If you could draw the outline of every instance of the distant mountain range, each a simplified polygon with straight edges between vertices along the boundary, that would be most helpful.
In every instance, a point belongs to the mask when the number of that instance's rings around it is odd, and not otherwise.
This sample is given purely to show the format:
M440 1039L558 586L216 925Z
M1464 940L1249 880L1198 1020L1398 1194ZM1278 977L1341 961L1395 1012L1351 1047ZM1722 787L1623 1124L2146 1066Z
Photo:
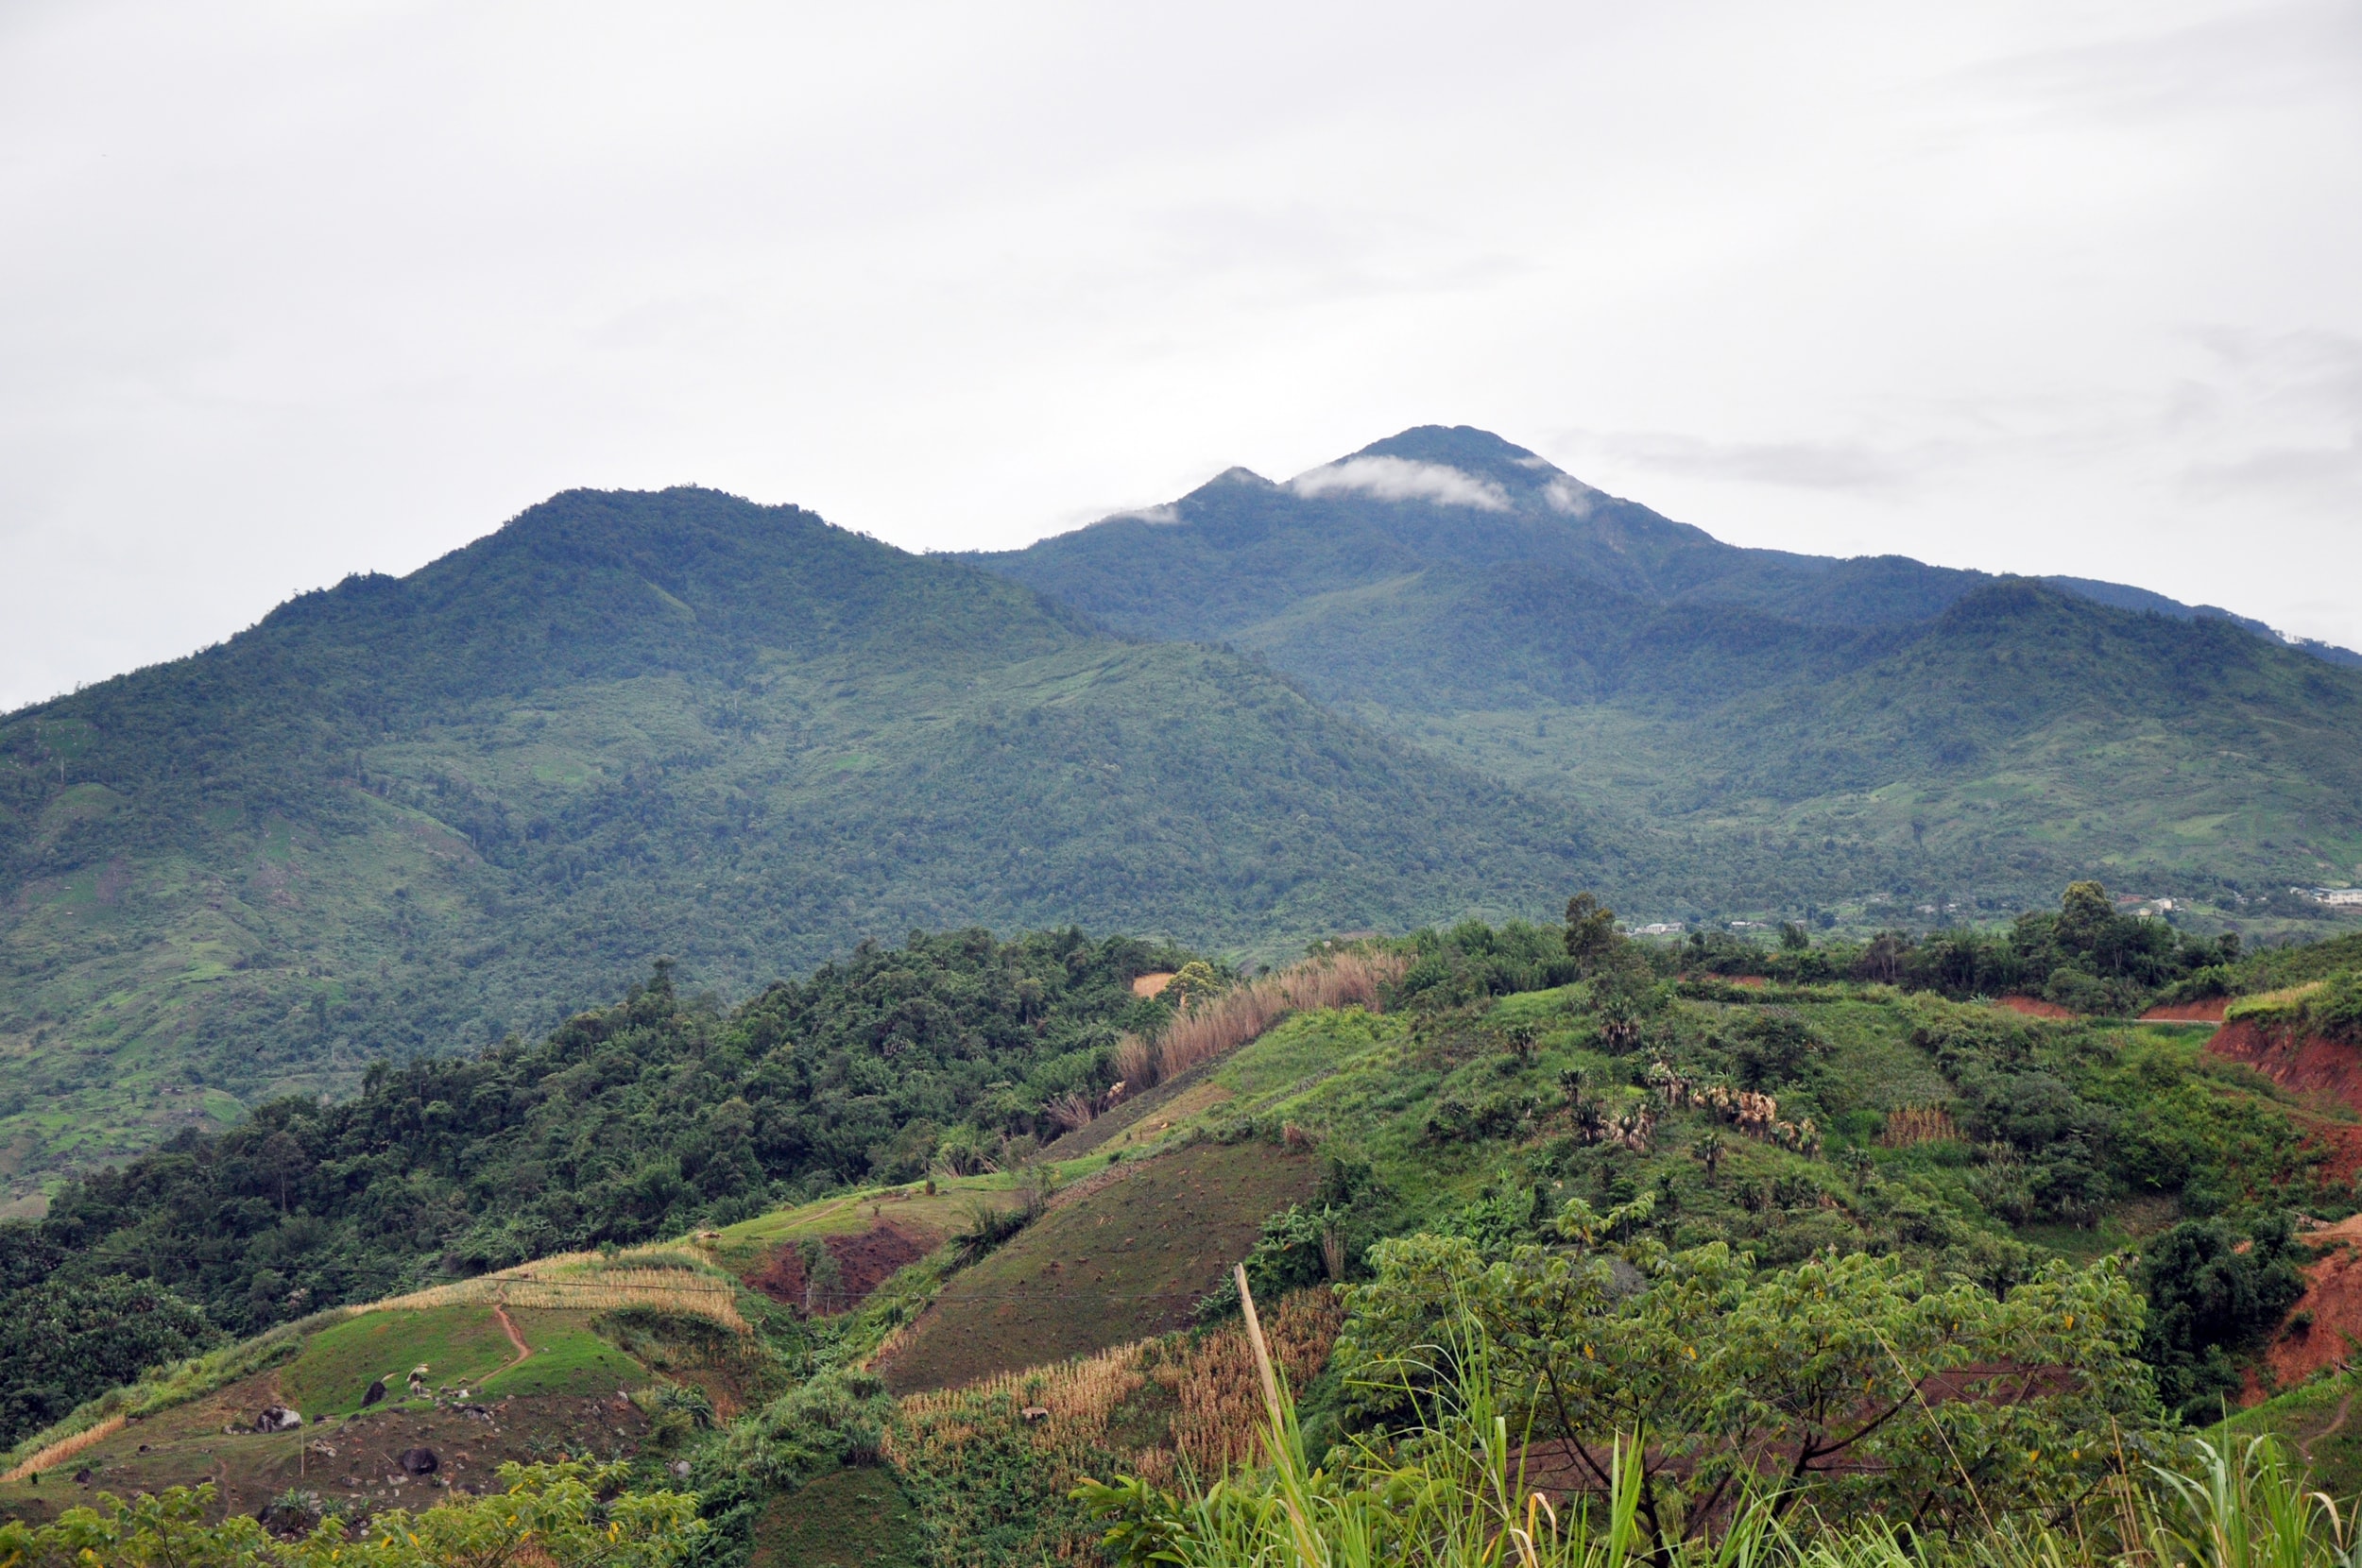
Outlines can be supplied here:
M0 1176L107 1157L266 1093L338 1089L374 1057L480 1046L616 994L661 953L679 959L684 981L737 994L913 927L1087 925L1278 950L1312 933L1549 907L1568 886L1616 876L1617 846L1596 841L1579 813L1377 735L1239 656L1117 639L1026 589L958 562L910 555L799 512L693 489L646 494L566 493L404 579L366 575L292 601L227 643L0 720Z
M1584 485L1536 455L1481 430L1421 426L1280 484L1235 468L1171 504L1113 518L1018 552L969 557L1133 637L1209 641L1259 656L1341 712L1537 794L1577 801L1635 844L1644 903L1675 913L1786 910L1835 895L1852 916L1996 912L2032 901L2069 874L2174 891L2250 918L2285 885L2362 874L2362 667L2347 650L2286 643L2259 622L2116 584L1994 576L1886 556L1844 560L1737 547Z
M1235 469L1175 503L997 556L916 557L786 508L696 490L564 494L404 579L367 575L292 601L228 643L0 718L0 1176L16 1185L230 1117L258 1094L338 1091L373 1057L474 1048L611 997L660 953L678 959L682 983L737 994L910 927L1085 923L1272 957L1323 932L1553 911L1574 888L1595 885L1639 918L1818 916L1855 927L2047 904L2074 875L2196 901L2261 929L2327 915L2285 889L2343 879L2362 855L2362 671L2136 589L1738 549L1587 486L1497 436L1429 427L1278 485Z
M1592 488L1531 452L1470 426L1413 428L1280 484L1235 467L1172 503L1117 516L1021 550L966 557L1067 602L1132 636L1216 639L1263 622L1310 598L1435 568L1548 567L1630 599L1741 606L1807 624L1855 627L1926 621L1997 577L1982 571L1933 567L1896 554L1845 559L1725 545L1702 530ZM2217 619L2330 662L2362 668L2362 655L2311 639L2286 640L2265 623L2213 605L2193 606L2133 586L2054 575L2038 580L2062 592L2114 607L2180 620Z

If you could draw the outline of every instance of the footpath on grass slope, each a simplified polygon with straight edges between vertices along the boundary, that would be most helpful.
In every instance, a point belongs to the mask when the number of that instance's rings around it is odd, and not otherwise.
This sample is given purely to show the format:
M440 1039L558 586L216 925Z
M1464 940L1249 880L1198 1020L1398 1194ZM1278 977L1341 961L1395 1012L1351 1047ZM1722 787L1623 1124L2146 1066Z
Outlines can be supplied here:
M532 1350L501 1304L495 1303L492 1309L497 1321L518 1353L501 1371L505 1372L514 1369L531 1355Z

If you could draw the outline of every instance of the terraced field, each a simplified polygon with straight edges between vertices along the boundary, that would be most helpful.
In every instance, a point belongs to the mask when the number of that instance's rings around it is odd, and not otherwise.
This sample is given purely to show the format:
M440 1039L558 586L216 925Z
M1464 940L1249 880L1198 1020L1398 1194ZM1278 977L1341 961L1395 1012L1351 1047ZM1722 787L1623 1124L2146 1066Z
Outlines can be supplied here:
M1310 1157L1279 1154L1267 1144L1208 1144L1155 1156L1059 1203L1000 1250L958 1276L879 1367L897 1394L962 1384L991 1373L1061 1360L1186 1325L1192 1305L1253 1243L1264 1216L1312 1195L1319 1176Z
M638 1448L650 1423L643 1410L622 1394L649 1382L644 1368L592 1332L589 1312L519 1310L511 1315L532 1353L521 1359L490 1307L460 1305L361 1314L305 1337L287 1361L144 1419L123 1423L101 1439L28 1477L0 1484L0 1508L40 1520L108 1490L120 1495L212 1481L227 1512L249 1512L289 1489L308 1490L350 1507L425 1507L442 1490L488 1485L503 1461L547 1459L560 1453L629 1454ZM291 1405L307 1418L295 1431L256 1432L258 1413L273 1405ZM429 1367L428 1385L451 1397L406 1398L406 1373L421 1361ZM405 1472L401 1456L421 1446L436 1455L437 1471L422 1477ZM368 1382L386 1377L391 1397L366 1410L360 1401Z

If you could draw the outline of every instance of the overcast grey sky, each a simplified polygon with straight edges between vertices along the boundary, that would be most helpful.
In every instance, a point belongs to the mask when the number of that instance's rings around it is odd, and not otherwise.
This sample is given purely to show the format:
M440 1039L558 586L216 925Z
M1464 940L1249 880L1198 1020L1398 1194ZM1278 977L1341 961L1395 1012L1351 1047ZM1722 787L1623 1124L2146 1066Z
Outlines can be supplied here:
M2362 4L1823 4L665 6L12 1L0 9L0 707L196 648L351 570L409 571L559 488L699 482L821 513L913 549L1008 545L1177 494L1233 462L1282 478L1413 422L1478 423L1536 449L1585 480L1740 543L2121 579L2362 647Z

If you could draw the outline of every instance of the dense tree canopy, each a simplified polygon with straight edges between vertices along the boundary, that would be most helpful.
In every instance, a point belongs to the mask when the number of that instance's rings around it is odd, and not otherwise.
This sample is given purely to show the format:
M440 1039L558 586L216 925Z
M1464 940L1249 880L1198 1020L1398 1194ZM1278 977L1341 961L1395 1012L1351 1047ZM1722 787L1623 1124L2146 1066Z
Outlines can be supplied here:
M339 1104L282 1099L222 1135L183 1134L163 1149L61 1189L40 1226L0 1225L0 1257L25 1258L0 1305L0 1321L65 1303L85 1321L110 1312L131 1328L112 1355L62 1381L44 1361L0 1355L0 1400L26 1401L12 1431L39 1424L53 1384L77 1399L213 1334L207 1321L245 1335L322 1307L608 1241L631 1242L745 1216L850 1178L919 1176L942 1133L958 1125L989 1157L1021 1151L1050 1098L1104 1087L1119 1029L1155 1026L1168 1007L1131 995L1134 975L1188 962L1188 952L1120 937L1096 942L1072 929L1001 943L982 929L914 936L899 949L873 946L728 1011L678 993L665 965L616 1005L576 1016L537 1044L511 1042L475 1056L371 1068L361 1095Z

